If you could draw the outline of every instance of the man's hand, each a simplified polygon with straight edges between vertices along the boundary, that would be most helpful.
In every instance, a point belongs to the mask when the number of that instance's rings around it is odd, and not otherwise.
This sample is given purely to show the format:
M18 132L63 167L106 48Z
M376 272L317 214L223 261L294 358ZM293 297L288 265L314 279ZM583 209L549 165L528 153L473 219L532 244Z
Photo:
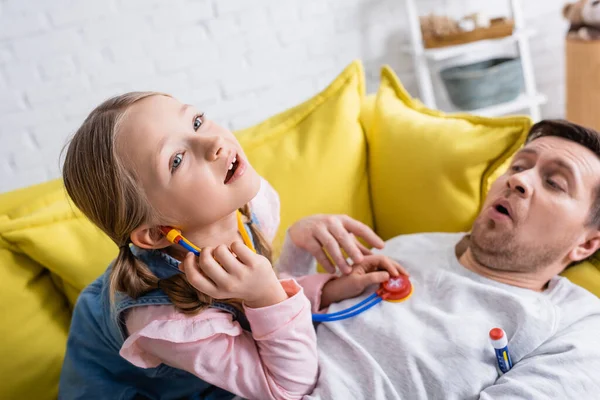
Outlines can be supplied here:
M337 302L360 295L369 286L373 284L379 284L401 274L408 276L407 271L399 264L386 256L380 255L366 255L361 263L353 265L350 274L330 281L323 287L321 299L321 308L327 308L331 303Z
M335 265L346 275L352 271L342 252L342 248L354 263L359 263L363 261L365 255L370 255L371 251L360 243L357 238L363 238L370 246L381 249L384 245L383 240L368 226L346 215L322 215L307 216L290 227L288 232L291 240L297 246L307 251L314 256L319 263L329 272L335 272ZM331 257L333 263L328 259L327 254Z

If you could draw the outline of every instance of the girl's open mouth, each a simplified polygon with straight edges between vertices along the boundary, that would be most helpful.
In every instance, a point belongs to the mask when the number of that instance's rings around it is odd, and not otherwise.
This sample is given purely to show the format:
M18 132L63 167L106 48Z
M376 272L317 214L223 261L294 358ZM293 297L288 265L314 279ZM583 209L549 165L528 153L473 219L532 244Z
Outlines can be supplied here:
M229 164L228 169L224 182L224 184L228 184L232 179L234 177L237 170L240 164L238 160L237 159L237 154L233 159L231 163Z

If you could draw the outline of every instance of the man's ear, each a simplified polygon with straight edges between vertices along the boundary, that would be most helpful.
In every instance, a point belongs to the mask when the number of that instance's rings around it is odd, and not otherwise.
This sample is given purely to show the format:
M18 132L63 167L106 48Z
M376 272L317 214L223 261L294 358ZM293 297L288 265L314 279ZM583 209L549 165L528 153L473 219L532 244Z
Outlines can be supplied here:
M595 253L600 247L600 230L595 230L587 236L585 241L576 246L569 254L569 258L570 258L572 262L577 262L585 259L589 257Z
M131 242L138 247L146 249L158 249L167 247L171 244L161 232L157 226L153 226L145 224L143 224L132 232L130 236Z

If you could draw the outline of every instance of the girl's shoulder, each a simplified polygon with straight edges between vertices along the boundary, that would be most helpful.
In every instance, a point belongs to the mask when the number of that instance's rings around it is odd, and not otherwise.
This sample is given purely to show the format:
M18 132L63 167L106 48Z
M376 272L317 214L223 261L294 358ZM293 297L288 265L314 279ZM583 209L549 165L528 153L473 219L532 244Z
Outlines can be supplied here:
M233 320L232 314L215 308L208 308L197 314L193 315L181 313L172 305L160 305L158 306L141 306L130 309L126 315L125 320L126 327L129 334L120 351L120 355L135 365L146 368L154 367L160 364L160 360L156 360L153 356L148 354L137 344L143 338L168 342L174 345L196 342L220 334L225 334L229 336L238 336L243 334L243 330L239 323Z

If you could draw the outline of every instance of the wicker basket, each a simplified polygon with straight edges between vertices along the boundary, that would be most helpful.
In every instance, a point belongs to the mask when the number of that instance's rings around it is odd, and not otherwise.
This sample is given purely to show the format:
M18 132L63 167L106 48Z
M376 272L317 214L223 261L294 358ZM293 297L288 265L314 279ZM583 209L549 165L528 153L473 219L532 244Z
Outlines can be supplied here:
M423 44L425 48L438 48L447 46L464 44L476 41L492 39L496 39L512 35L514 28L514 24L513 20L502 18L491 19L491 25L487 28L477 28L468 32L460 32L443 36L425 35L423 37Z
M507 102L517 98L523 89L523 78L520 58L496 58L471 64L444 69L440 72L442 80L446 88L451 101L456 107L465 110L472 110Z

